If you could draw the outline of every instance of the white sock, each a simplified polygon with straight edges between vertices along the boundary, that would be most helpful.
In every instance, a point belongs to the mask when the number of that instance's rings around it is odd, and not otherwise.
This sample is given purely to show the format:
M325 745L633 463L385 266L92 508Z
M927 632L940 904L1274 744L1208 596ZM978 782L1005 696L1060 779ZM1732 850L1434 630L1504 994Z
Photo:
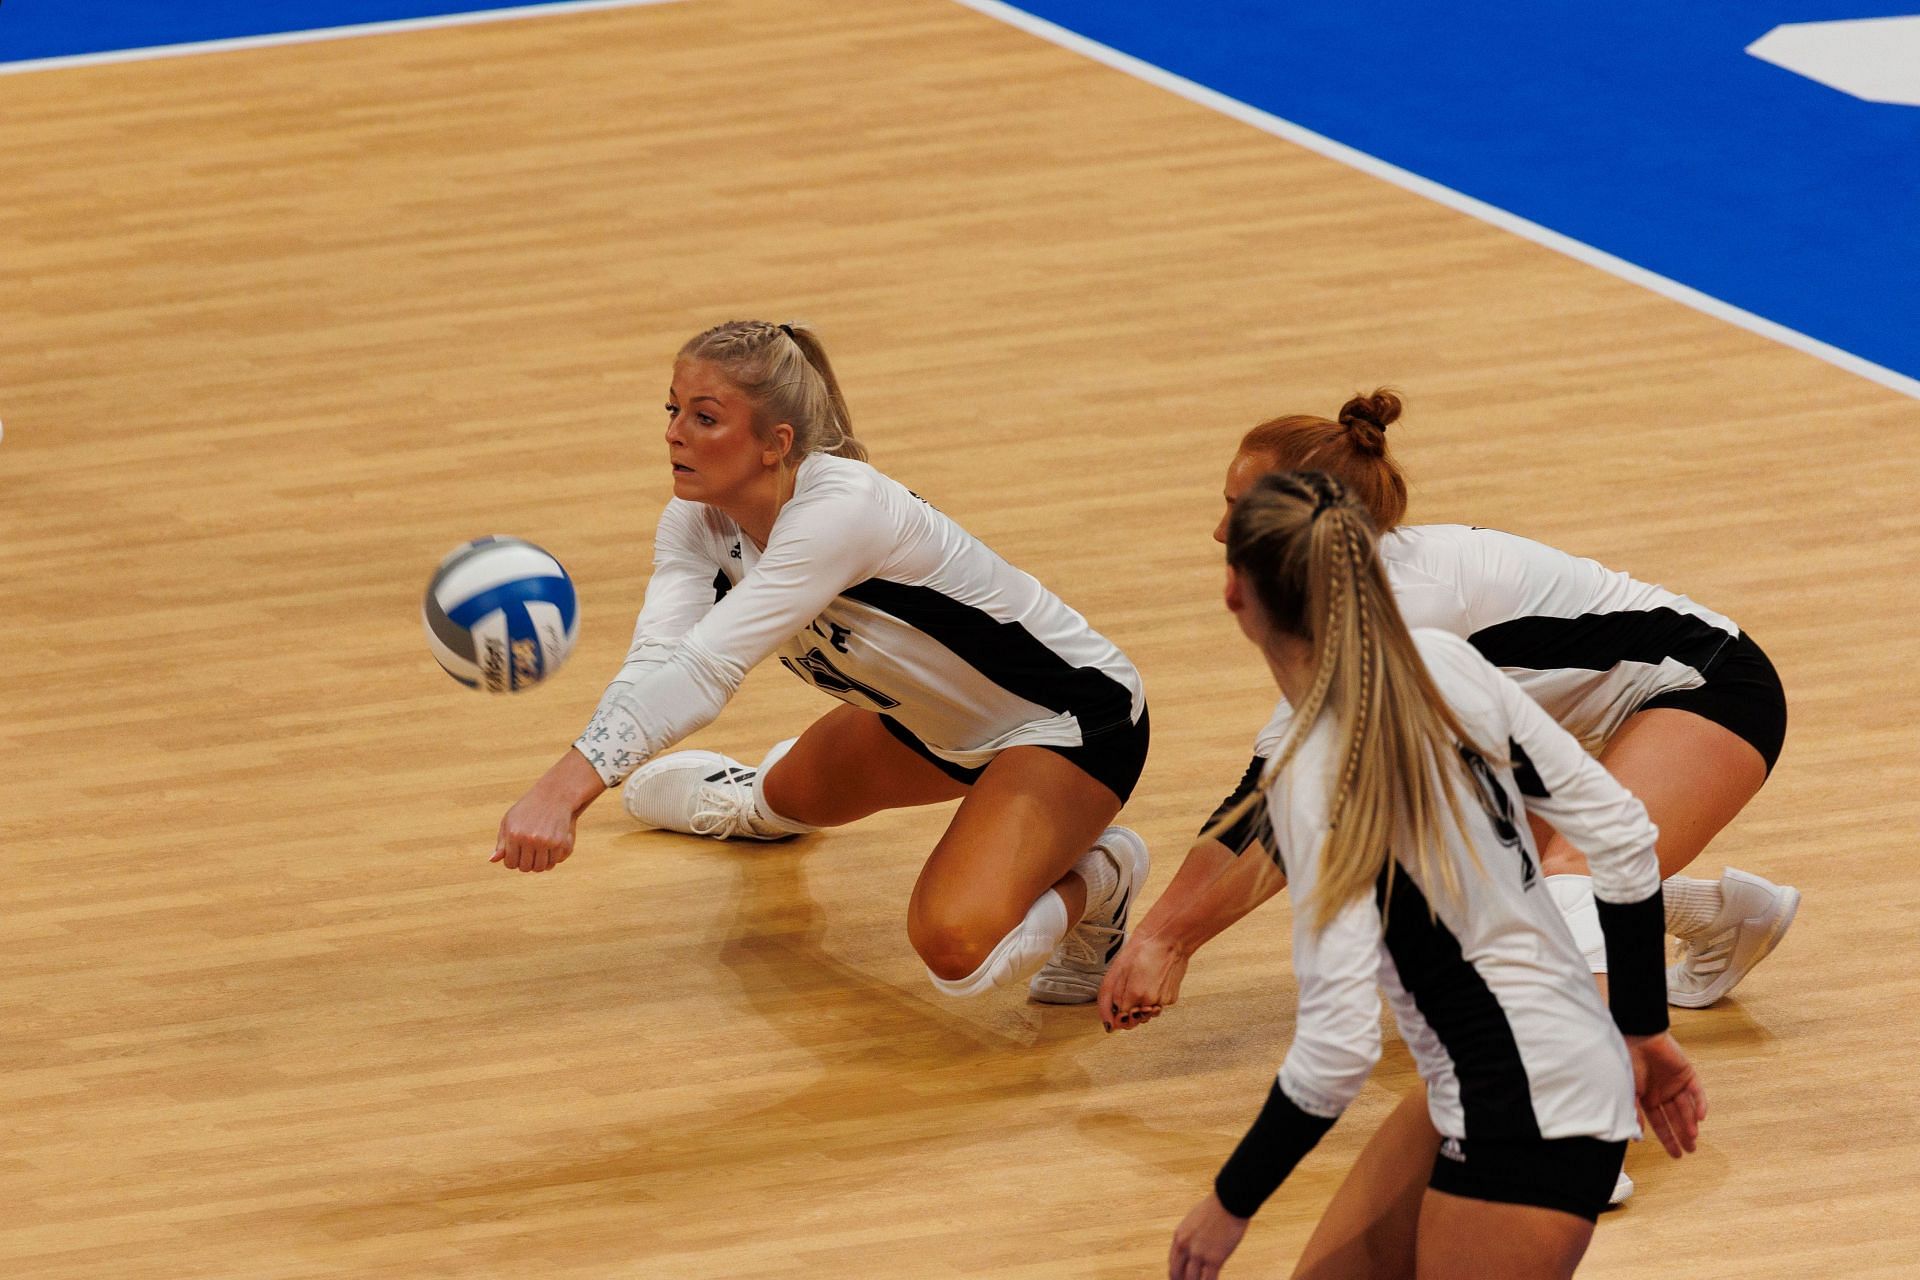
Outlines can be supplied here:
M1092 914L1107 903L1119 885L1119 871L1113 855L1099 845L1095 845L1081 855L1071 869L1082 877L1087 889L1083 918Z
M770 769L797 743L797 737L775 744L757 767L751 789L755 820L761 826L790 834L802 834L814 832L817 828L785 817L774 811L768 803L765 794L765 780Z
M1567 874L1547 876L1546 884L1570 929L1574 940L1593 973L1602 974L1608 971L1604 935L1601 929L1590 876Z
M1036 900L1021 923L1002 939L973 973L962 979L949 980L927 971L932 984L944 994L958 998L972 997L1026 977L1052 954L1070 927L1064 902L1056 891L1049 889Z
M1709 930L1718 918L1724 906L1723 893L1719 881L1706 881L1676 875L1663 882L1663 897L1667 932L1683 939L1691 938Z

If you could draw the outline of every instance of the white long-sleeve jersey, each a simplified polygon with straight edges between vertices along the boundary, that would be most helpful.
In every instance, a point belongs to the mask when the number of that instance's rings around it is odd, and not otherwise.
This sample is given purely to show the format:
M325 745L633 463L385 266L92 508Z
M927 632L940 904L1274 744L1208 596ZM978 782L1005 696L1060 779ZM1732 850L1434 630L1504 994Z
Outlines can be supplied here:
M1543 886L1522 804L1543 815L1589 856L1596 898L1605 903L1642 904L1660 889L1655 830L1643 807L1533 701L1467 643L1452 634L1423 629L1413 635L1435 683L1470 737L1491 755L1468 759L1475 784L1464 796L1465 824L1479 867L1449 823L1442 828L1465 898L1457 903L1400 864L1384 914L1378 892L1349 903L1323 931L1314 928L1314 899L1328 823L1337 726L1324 715L1267 793L1268 813L1294 897L1293 964L1300 991L1296 1034L1277 1079L1281 1090L1301 1111L1330 1120L1354 1100L1380 1053L1379 991L1383 990L1429 1092L1431 1118L1441 1134L1459 1138L1545 1138L1591 1136L1613 1141L1638 1136L1629 1055L1561 914Z
M1380 538L1380 556L1408 628L1434 627L1462 637L1503 670L1589 750L1598 750L1628 716L1654 696L1703 684L1705 668L1740 631L1733 621L1678 594L1532 540L1495 530L1457 525L1421 525L1400 527Z
M609 786L716 717L752 667L774 653L795 674L845 703L892 716L944 760L974 768L1014 745L1070 746L1137 722L1146 704L1142 681L1126 655L1030 575L1012 566L942 513L866 463L814 453L796 468L794 493L780 511L763 551L730 518L708 505L673 499L659 519L652 575L627 659L576 744Z

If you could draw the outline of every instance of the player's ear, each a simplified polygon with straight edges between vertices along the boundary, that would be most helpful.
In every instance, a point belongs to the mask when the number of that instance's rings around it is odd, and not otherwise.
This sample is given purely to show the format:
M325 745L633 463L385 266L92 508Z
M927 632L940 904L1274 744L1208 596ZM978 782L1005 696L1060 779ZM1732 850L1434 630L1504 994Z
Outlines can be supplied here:
M770 432L771 440L763 451L763 464L770 467L777 465L791 455L794 438L794 430L790 423L782 422L774 426Z
M1237 614L1245 608L1245 588L1237 569L1229 565L1226 572L1226 580L1224 592L1224 602L1228 611Z

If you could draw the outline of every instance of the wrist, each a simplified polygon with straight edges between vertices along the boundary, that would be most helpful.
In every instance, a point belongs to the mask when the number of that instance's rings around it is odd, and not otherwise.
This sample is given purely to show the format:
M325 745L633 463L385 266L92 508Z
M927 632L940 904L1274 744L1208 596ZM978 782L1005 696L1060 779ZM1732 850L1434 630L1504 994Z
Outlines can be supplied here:
M571 749L535 784L534 793L543 799L566 805L576 817L609 788L593 765L576 749Z
M1136 929L1132 940L1138 947L1159 951L1175 959L1188 959L1196 944L1182 935L1179 929L1172 927L1166 920L1154 921L1149 917Z

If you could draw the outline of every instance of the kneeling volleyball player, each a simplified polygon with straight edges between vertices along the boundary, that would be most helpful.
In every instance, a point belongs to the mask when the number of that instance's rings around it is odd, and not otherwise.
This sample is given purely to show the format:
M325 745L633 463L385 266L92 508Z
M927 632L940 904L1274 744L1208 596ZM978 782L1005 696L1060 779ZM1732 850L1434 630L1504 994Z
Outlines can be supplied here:
M927 859L907 905L907 933L939 991L968 997L1028 976L1034 997L1053 1003L1089 1003L1124 936L1129 905L1149 870L1146 844L1113 821L1138 780L1148 750L1149 724L1142 680L1125 655L1062 601L905 487L869 465L822 344L809 328L750 321L722 324L689 340L674 362L665 439L675 494L658 521L652 576L627 660L576 743L503 817L494 858L513 870L544 872L572 853L578 815L605 790L621 786L627 811L644 825L719 838L777 839L849 822L883 809L961 800L950 825ZM715 718L753 666L776 654L783 667L843 703L751 767L708 751L665 752Z

